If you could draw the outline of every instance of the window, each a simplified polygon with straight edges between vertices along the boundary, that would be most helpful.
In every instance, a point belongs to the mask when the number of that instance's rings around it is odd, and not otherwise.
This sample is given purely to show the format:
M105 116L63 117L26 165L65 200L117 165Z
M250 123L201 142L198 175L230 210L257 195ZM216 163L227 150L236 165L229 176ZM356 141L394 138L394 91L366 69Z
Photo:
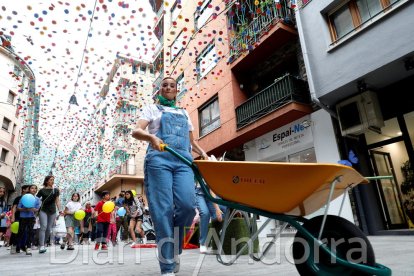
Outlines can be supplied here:
M183 40L184 33L181 31L179 35L177 36L175 40L171 46L170 52L171 54L171 61L172 61L182 52L184 48L184 38Z
M340 7L336 9L328 16L329 18L330 27L332 39L335 42L351 33L353 33L358 27L384 12L389 7L400 0L351 0Z
M13 105L14 101L14 100L16 96L13 92L9 90L9 92L7 102Z
M0 161L5 162L6 162L7 156L9 151L3 148L2 148L1 152Z
M203 136L220 127L220 117L219 102L217 97L216 97L203 108L199 111L200 117L200 136Z
M138 64L134 63L132 65L132 74L136 74L137 72L137 65Z
M3 118L2 129L8 131L11 121L12 120L10 120L5 117Z
M185 87L184 72L178 76L177 81L177 89L178 93L176 98L179 100L184 96L185 92L187 92L187 89Z
M197 7L197 9L195 15L195 20L196 30L197 30L203 27L203 26L207 21L213 13L213 9L211 5L211 0L204 0L202 5Z
M198 74L198 80L199 80L206 75L213 68L214 68L217 63L217 58L215 46L214 41L211 42L207 48L203 50L203 52L197 58L196 66Z
M175 1L175 2L172 7L170 11L171 13L171 22L175 21L180 13L181 12L182 4L178 3L181 1Z
M146 64L141 63L140 70L140 74L141 74L145 75L146 71Z
M289 162L298 163L313 163L317 162L316 158L316 154L314 148L310 148L293 154L291 154L288 156Z
M15 65L14 64L13 72L16 76L20 76L22 71L19 66Z

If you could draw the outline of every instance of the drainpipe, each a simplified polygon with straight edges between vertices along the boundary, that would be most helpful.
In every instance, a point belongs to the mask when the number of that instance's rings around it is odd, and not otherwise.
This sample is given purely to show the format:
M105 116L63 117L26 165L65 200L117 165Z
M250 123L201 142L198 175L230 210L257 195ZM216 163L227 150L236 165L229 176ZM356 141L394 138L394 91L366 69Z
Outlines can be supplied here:
M312 75L312 71L310 66L306 43L306 41L303 34L302 21L301 23L300 9L298 9L295 14L297 27L298 31L301 45L302 52L304 60L305 67L306 69L311 99L315 104L329 113L333 118L338 119L336 112L320 101L317 97L315 91Z

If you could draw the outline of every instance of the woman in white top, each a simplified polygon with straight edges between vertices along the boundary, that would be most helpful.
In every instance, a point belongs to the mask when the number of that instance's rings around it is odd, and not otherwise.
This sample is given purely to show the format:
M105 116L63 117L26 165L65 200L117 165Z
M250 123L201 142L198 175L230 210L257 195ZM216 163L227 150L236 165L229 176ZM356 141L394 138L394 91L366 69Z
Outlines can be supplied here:
M204 158L208 157L204 150L199 146L193 134L194 129L187 111L176 106L177 82L171 76L162 80L159 94L157 98L157 103L144 106L132 135L136 139L149 142L144 164L145 188L158 242L163 246L158 246L158 252L161 274L173 276L179 269L179 255L182 251L182 244L185 227L190 226L195 214L195 199L194 174L190 167L172 154L161 152L161 144L167 144L188 160L193 161L192 150ZM174 239L174 228L179 230L178 239ZM169 241L174 240L174 244L165 240Z
M74 214L77 211L82 209L82 205L79 201L80 197L79 193L74 193L73 195L72 193L71 201L70 201L66 204L64 212L65 216L65 222L67 230L67 243L68 245L67 250L74 250L73 244L74 234L74 228L80 226L80 225L79 221L75 219ZM65 243L61 243L61 249L65 249ZM81 233L83 233L83 229L81 229Z

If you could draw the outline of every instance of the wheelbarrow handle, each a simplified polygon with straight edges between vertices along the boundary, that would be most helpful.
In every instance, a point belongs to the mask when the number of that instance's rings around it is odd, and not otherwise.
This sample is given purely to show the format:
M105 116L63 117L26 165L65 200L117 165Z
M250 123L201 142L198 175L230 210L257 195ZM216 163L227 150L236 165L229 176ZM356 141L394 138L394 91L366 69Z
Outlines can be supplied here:
M233 206L225 203L222 199L213 197L210 192L210 189L201 174L196 164L195 164L190 160L189 160L173 149L166 144L160 144L160 150L163 151L167 151L169 152L182 161L191 168L194 174L195 179L199 182L202 189L207 199L215 203L222 205L230 206L233 208L235 207Z
M193 164L191 160L189 160L173 149L171 148L166 144L160 144L160 150L163 151L167 151L169 152L178 158L192 168L193 168Z

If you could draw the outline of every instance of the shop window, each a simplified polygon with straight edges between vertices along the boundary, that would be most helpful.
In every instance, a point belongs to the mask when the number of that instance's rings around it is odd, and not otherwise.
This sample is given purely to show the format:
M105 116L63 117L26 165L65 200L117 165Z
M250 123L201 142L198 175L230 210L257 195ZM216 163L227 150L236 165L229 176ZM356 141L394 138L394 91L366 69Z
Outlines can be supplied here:
M352 33L356 32L362 25L375 18L383 14L391 8L394 4L404 0L351 0L339 7L335 8L328 16L329 24L332 40L334 43Z
M199 111L200 123L200 136L203 136L211 132L219 127L220 127L221 122L220 121L220 113L218 97L215 97L214 99L209 102Z
M291 154L288 156L289 162L294 163L316 163L316 156L314 148L310 148L293 154Z

